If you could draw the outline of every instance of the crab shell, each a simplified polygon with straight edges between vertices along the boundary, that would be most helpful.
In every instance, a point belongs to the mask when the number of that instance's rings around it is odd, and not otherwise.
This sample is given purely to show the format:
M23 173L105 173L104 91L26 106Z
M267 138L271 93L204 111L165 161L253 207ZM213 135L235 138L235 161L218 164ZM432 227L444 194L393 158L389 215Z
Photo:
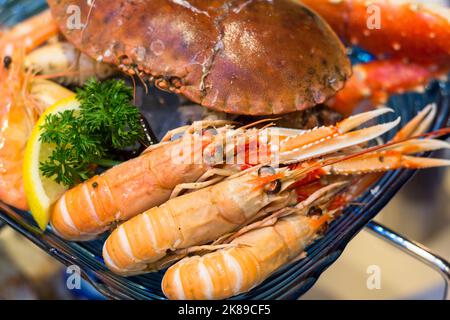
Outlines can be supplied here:
M67 39L84 52L98 60L117 65L124 71L154 82L159 88L182 94L193 101L209 108L230 113L256 115L281 114L305 109L323 102L342 87L351 74L351 65L345 53L345 49L331 28L317 15L299 3L287 0L216 0L212 1L198 0L145 0L141 1L123 0L110 1L100 0L93 1L79 0L48 0L52 13ZM79 8L84 27L73 28L78 10L73 8Z

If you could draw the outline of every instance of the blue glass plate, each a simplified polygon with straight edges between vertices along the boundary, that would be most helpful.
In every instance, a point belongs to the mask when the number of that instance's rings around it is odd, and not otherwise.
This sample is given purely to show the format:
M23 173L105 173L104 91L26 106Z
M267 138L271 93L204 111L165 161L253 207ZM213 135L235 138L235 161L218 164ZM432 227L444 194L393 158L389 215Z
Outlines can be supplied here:
M399 170L385 174L373 187L378 192L367 192L356 202L364 204L348 207L343 215L332 223L324 237L307 247L307 257L281 269L262 284L248 293L237 296L231 299L296 299L308 290L317 280L323 271L331 265L340 255L348 243L390 200L397 192L413 175L414 171ZM103 262L101 254L103 239L85 243L68 242L58 237L49 228L44 234L39 230L28 212L23 212L13 208L4 208L0 213L0 219L25 236L41 248L66 265L78 265L83 271L83 276L98 290L107 297L119 299L165 299L160 287L163 271L130 278L120 277L108 271ZM423 94L413 93L395 96L390 99L388 105L395 110L395 114L389 114L379 118L380 122L390 121L401 115L403 126L425 106L430 103L436 103L439 111L431 130L436 130L449 125L450 103L450 82L433 82ZM0 24L13 24L45 7L45 1L41 0L24 1L0 0ZM168 111L176 113L177 97L163 95L153 97L155 101L163 99L169 106L163 109L165 114L155 114L162 108L155 108L150 111L146 110L150 123L155 125L157 132L166 131L167 121L162 127ZM366 53L356 50L352 57L355 62L366 62L372 58ZM391 131L384 139L388 139L396 133Z

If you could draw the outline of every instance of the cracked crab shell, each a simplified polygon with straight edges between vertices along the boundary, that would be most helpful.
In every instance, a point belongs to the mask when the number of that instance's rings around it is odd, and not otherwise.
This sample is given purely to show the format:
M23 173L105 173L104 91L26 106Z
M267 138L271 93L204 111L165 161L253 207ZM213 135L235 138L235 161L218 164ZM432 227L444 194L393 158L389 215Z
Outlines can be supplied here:
M119 66L122 70L138 74L153 81L161 88L183 94L193 101L209 108L230 113L256 115L281 114L305 109L323 102L341 88L351 73L351 67L343 46L333 31L320 17L299 3L287 0L237 0L233 1L215 0L140 0L93 1L93 8L84 0L48 0L53 14L65 36L81 50L96 59ZM77 18L85 24L85 28L77 27Z

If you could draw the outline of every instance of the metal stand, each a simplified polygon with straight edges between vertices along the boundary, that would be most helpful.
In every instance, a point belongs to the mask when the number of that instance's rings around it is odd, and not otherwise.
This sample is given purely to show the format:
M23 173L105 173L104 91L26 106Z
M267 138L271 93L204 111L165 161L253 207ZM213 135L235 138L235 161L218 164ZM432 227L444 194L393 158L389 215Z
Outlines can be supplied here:
M444 278L444 289L443 300L446 300L450 298L449 292L450 276L450 263L439 256L433 253L426 247L420 244L405 238L397 233L386 227L374 221L370 221L366 228L378 237L399 248L413 257L418 259L438 272Z

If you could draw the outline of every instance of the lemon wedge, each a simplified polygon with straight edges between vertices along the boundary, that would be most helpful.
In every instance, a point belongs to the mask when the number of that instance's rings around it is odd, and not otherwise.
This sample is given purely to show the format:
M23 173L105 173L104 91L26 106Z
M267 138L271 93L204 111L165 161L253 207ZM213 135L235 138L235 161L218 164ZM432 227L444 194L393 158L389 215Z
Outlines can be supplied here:
M41 162L46 160L53 151L54 145L40 142L40 137L42 133L41 127L45 122L46 117L50 114L54 114L68 110L78 110L80 105L78 101L73 96L59 101L55 104L47 109L41 116L33 129L29 140L28 140L25 152L23 172L25 194L33 217L41 229L44 231L50 220L50 206L68 189L64 186L57 183L53 180L42 175L39 168Z

